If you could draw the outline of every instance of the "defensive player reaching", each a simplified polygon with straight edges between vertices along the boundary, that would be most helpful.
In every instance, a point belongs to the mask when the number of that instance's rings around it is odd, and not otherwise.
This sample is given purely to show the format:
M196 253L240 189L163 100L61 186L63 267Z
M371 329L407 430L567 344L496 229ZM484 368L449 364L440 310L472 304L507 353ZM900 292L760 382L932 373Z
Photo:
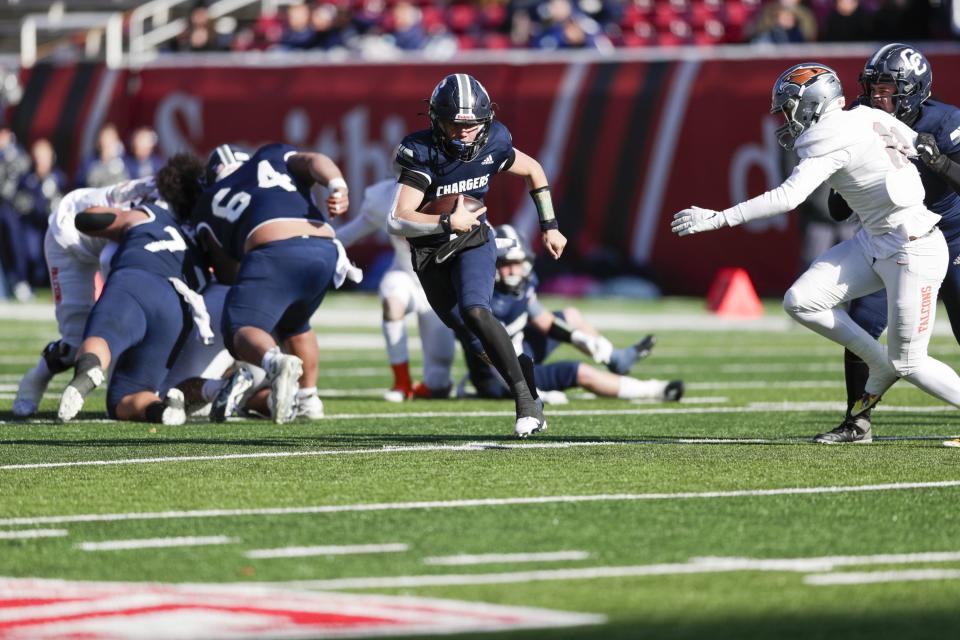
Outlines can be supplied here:
M423 289L413 269L409 244L399 236L389 235L394 251L393 261L381 280L378 290L382 308L382 329L386 343L387 354L394 376L393 386L384 396L387 401L398 402L414 397L425 398L447 397L452 386L451 371L455 350L454 334L439 318L430 306ZM351 222L337 229L337 237L346 248L375 231L387 231L389 214L398 188L397 179L388 179L376 183L366 188L359 212ZM408 345L405 317L416 312L423 355L423 381L413 384L410 376Z
M91 207L128 207L142 200L156 198L156 191L152 177L134 181L125 181L109 187L76 189L65 196L50 215L44 241L44 251L50 277L55 305L55 314L61 338L47 345L36 365L25 374L21 380L12 408L15 415L25 417L34 414L53 376L70 368L75 364L88 316L95 303L95 275L101 268L100 257L109 239L80 233L75 224L77 214Z
M494 106L485 88L469 74L451 74L442 79L430 96L428 112L431 127L405 137L396 158L401 167L400 185L390 219L390 233L406 236L411 245L415 268L429 302L443 322L457 334L459 339L495 367L508 386L516 407L515 435L523 438L546 427L541 403L535 396L531 361L520 361L503 326L492 314L491 306L496 266L496 243L485 222L485 206L472 213L464 206L462 196L467 194L482 201L488 190L491 176L504 171L524 178L538 209L543 243L552 258L559 258L567 241L559 231L544 170L536 160L514 148L508 129L494 118ZM453 214L436 216L418 212L424 203L448 194L461 194Z
M887 44L868 59L860 76L862 91L860 103L886 111L919 133L916 144L920 158L913 160L919 171L925 190L925 202L931 211L941 216L939 227L946 239L949 257L946 277L939 291L956 337L960 343L960 256L960 158L960 108L930 99L933 76L929 61L915 48L902 44ZM814 438L816 442L828 444L872 442L870 410L856 417L850 416L850 410L863 394L869 370L865 362L848 349L845 353L844 364L847 394L847 415L838 427ZM877 339L887 326L887 297L885 289L850 302L849 312L852 320ZM842 198L831 198L831 213L843 220L852 213Z
M350 266L334 232L312 200L310 189L315 182L331 190L326 203L331 216L345 214L348 206L347 187L337 166L326 155L298 151L286 145L274 144L260 148L245 162L237 162L232 146L219 146L208 161L206 186L196 199L193 214L201 244L209 255L219 281L232 286L226 298L222 326L225 344L236 359L263 367L271 388L269 411L277 424L294 419L298 406L316 397L316 384L319 350L308 321L332 284L339 285ZM223 386L210 417L220 421L230 415L241 393L252 381L241 373ZM197 167L183 159L184 174L197 173ZM288 353L282 352L274 336L280 339Z
M870 369L864 393L849 413L855 418L872 408L900 376L941 400L960 407L960 377L952 368L926 354L936 311L937 292L947 270L948 254L945 238L937 225L941 217L924 207L924 190L919 173L908 157L915 154L916 133L888 112L864 106L845 111L840 82L834 71L819 63L803 63L789 68L777 80L773 88L771 113L784 115L785 123L777 132L781 145L796 148L800 162L782 186L720 212L692 206L674 215L672 231L684 235L708 231L790 211L824 181L846 200L863 226L854 238L840 243L819 257L785 294L784 308L800 323L847 348L866 362ZM853 320L841 304L885 288L889 298L888 313L889 334L887 349Z
M493 314L505 327L518 353L525 353L535 364L535 378L539 391L561 392L579 386L600 396L663 401L679 401L685 389L681 381L641 380L626 376L636 361L649 355L653 345L653 335L647 336L636 345L622 349L614 349L610 341L598 334L573 306L555 314L544 308L536 295L537 279L532 270L532 254L524 240L511 225L496 226L497 243L505 246L498 249L497 278L492 303ZM491 368L465 348L470 379L480 396L492 398L506 397L508 393L502 382ZM579 361L543 362L562 343L569 343L608 368L604 371Z
M107 412L114 419L181 425L185 419L183 395L173 388L163 401L156 392L193 328L192 316L197 320L202 336L212 339L202 298L196 292L204 284L199 252L181 231L177 220L166 208L152 204L144 204L133 210L105 207L92 208L75 215L76 229L82 233L119 242L119 246L111 261L111 271L101 296L89 316L77 358L75 375L63 392L57 416L64 421L72 420L83 407L86 396L104 382L106 370L116 361L107 394Z

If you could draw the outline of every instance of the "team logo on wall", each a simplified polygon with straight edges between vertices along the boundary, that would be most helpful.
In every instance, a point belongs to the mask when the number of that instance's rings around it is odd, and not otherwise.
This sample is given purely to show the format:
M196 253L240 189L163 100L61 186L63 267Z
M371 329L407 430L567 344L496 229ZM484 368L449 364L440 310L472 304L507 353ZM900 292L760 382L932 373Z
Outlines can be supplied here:
M0 578L0 639L27 639L82 638L86 640L135 637L141 640L176 638L180 639L343 638L423 634L431 635L575 626L604 623L603 616L437 599L307 591L254 585L188 585L137 583L101 583Z

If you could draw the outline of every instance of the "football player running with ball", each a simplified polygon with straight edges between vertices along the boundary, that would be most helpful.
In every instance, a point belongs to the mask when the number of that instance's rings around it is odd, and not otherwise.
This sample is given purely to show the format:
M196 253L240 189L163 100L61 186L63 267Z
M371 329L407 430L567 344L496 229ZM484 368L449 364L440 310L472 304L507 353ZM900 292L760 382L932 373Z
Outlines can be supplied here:
M784 309L798 322L845 347L865 361L870 370L864 393L849 412L854 419L872 408L900 376L943 401L960 407L960 377L952 368L926 354L936 313L937 294L948 267L948 248L938 223L942 218L925 207L921 176L909 157L916 154L917 134L901 121L885 111L864 106L845 111L840 81L833 70L819 63L802 63L785 70L773 87L771 113L784 115L785 124L777 130L779 142L786 148L796 148L800 162L782 186L720 212L693 206L674 215L672 230L682 236L731 226L791 211L824 181L844 198L856 214L863 228L851 239L834 246L814 261L784 295ZM890 330L887 349L850 317L842 304L885 288L891 302L887 311Z
M491 176L504 171L525 179L538 210L543 245L551 256L558 260L567 241L558 229L545 172L536 160L514 148L508 128L494 119L494 106L487 91L475 78L466 74L451 74L442 79L430 96L428 113L431 127L414 133L403 139L396 158L401 168L400 185L390 217L390 232L407 237L413 253L414 266L428 300L442 321L458 335L462 343L495 367L508 386L516 404L515 434L521 439L546 427L541 403L536 396L532 363L525 355L518 359L506 330L490 311L496 271L496 242L485 217L485 206L469 212L460 197L452 214L432 215L419 212L423 204L449 194L468 195L482 201L487 193Z
M862 91L860 103L886 111L919 133L916 144L920 157L912 161L918 169L925 189L925 202L931 211L942 217L938 225L945 237L949 252L947 274L940 291L956 339L960 344L960 263L955 262L960 255L960 152L960 108L930 99L933 78L931 65L922 53L907 45L894 43L883 46L868 59L860 76ZM854 418L849 413L856 401L862 397L869 370L865 362L847 349L844 360L848 413L838 427L815 437L816 442L827 444L870 442L872 438L870 410ZM849 311L851 319L877 339L887 327L887 295L883 289L867 296L851 301ZM832 197L831 215L844 220L852 212L840 197ZM949 441L949 446L960 446L960 440Z

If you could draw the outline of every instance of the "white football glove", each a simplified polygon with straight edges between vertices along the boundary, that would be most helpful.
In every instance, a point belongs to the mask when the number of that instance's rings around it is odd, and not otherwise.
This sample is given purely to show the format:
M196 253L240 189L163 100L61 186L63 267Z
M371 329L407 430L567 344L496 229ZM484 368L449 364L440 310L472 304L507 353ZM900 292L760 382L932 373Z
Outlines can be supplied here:
M597 364L604 364L608 363L612 355L613 349L612 343L602 336L595 336L587 334L579 330L574 330L571 334L571 340L572 344L592 358Z
M729 225L724 216L718 211L693 206L675 214L671 224L671 230L681 236L716 230Z

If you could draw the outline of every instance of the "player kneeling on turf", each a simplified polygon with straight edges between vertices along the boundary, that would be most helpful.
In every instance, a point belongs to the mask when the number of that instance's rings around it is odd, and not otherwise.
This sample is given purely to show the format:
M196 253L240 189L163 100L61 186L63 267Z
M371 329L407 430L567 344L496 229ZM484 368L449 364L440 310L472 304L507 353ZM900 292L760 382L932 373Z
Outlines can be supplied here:
M201 296L195 292L204 284L199 280L203 275L199 252L182 231L175 216L160 205L144 204L133 210L104 207L91 208L77 215L76 226L83 233L116 241L119 246L111 262L111 272L100 298L90 314L79 351L75 374L61 396L58 417L64 421L72 420L80 411L88 394L104 382L106 370L116 361L107 394L107 410L113 419L181 425L185 420L183 397L179 390L171 389L164 402L156 393L192 329L195 320L204 340L212 340L207 312Z

